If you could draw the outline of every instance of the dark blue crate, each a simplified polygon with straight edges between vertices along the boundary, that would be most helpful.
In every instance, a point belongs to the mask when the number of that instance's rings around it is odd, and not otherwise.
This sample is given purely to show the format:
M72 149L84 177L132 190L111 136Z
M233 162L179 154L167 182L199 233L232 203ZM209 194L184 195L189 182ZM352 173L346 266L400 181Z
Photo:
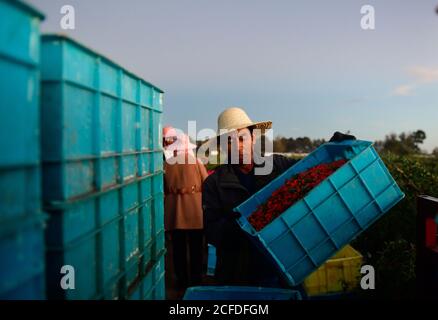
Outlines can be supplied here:
M200 286L196 287L192 287L187 289L185 294L182 300L301 300L301 295L298 291L286 289L272 288L256 287L234 286Z
M0 227L0 299L45 299L45 293L44 286L38 285L40 277L44 281L42 276L44 273L44 236L43 225L45 217L42 215L35 215L29 218L9 221L3 221Z
M238 220L240 226L251 238L256 245L273 264L291 286L301 283L304 279L338 251L352 240L401 200L404 196L370 142L364 141L348 141L340 143L326 143L289 169L243 203L234 209L243 216ZM258 233L246 219L258 206L266 201L274 191L283 185L285 181L295 175L319 164L332 162L341 159L348 159L347 163L316 187L304 198L289 208Z

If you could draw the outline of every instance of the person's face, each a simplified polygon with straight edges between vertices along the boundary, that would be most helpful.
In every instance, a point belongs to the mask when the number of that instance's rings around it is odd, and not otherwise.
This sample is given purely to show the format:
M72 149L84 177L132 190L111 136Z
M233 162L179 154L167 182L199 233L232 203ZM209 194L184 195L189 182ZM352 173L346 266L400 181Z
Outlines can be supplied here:
M163 138L163 147L166 147L172 144L176 141L177 137L175 136L171 136L173 137L167 137Z
M238 149L237 150L233 150L234 152L238 151L239 159L239 164L249 164L252 159L253 147L252 149L253 143L253 138L249 129L247 128L237 130L229 139L228 142L228 150L231 151L233 147ZM231 142L234 138L234 144Z

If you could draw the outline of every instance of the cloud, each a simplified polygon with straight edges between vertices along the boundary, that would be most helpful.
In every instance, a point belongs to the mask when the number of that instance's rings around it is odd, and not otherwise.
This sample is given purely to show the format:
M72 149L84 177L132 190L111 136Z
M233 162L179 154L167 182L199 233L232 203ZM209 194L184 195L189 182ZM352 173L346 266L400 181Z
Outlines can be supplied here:
M413 95L413 92L415 88L422 84L430 83L438 81L438 68L421 66L414 66L407 69L407 71L413 79L413 83L409 84L401 85L395 88L392 92L392 96L409 96Z
M392 95L397 96L411 96L413 92L413 90L415 86L413 85L402 85L397 87L393 90Z
M438 81L438 68L432 68L420 66L416 66L408 69L409 74L415 78L417 82L428 83Z

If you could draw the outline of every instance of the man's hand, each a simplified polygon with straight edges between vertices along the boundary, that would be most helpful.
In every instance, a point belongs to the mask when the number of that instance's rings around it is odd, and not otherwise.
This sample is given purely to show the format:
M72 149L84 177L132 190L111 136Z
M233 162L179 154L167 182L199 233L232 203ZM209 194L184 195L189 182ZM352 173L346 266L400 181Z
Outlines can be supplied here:
M335 132L329 141L330 142L341 142L347 140L356 140L356 137L352 135L346 134L340 133L342 132L336 131L338 132Z

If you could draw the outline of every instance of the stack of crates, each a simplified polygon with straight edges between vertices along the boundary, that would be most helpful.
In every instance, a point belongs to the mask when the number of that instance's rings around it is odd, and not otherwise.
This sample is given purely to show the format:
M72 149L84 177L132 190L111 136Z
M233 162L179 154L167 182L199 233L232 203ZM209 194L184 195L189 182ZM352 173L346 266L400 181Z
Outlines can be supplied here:
M163 158L161 142L162 90L134 75L108 59L66 37L46 34L42 39L42 115L41 119L43 175L43 194L44 208L50 215L46 237L48 297L58 299L127 299L135 288L150 280L160 283L159 271L164 250L163 185ZM74 268L75 290L61 288L60 280L64 275L59 272L65 264Z
M0 191L0 299L45 299L44 278L44 216L41 211L40 201L39 130L39 102L40 24L43 16L32 8L18 1L0 0Z

